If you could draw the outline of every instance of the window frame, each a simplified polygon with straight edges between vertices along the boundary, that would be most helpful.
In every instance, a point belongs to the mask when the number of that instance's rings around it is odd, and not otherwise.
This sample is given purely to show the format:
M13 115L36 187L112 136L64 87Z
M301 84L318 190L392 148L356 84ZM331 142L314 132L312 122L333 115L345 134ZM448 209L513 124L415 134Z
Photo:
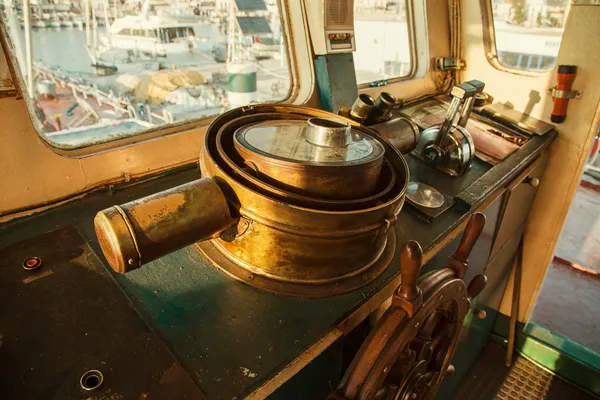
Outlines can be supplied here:
M422 68L420 68L417 50L418 45L417 40L424 37L426 42L426 35L420 35L421 31L418 27L421 23L416 21L415 14L415 7L414 0L401 0L405 2L407 18L407 26L409 43L410 65L410 70L409 74L401 77L394 77L386 79L381 79L369 82L357 84L357 89L359 90L377 87L372 84L381 81L385 81L385 86L404 81L420 77L425 74L426 70L421 72ZM423 18L427 18L424 15L424 7L422 7L423 11ZM425 0L416 0L422 2Z
M499 60L498 55L492 6L492 0L479 0L482 20L483 38L484 49L487 61L489 62L491 66L500 71L517 75L531 77L539 77L552 72L554 68L543 71L530 71L508 67L503 65Z
M63 146L49 140L43 133L41 123L35 118L34 99L30 99L27 94L25 77L21 73L18 60L8 31L8 27L3 20L0 24L0 43L19 96L25 102L28 114L34 133L48 149L62 156L70 158L82 158L152 140L162 139L192 130L206 129L219 114L180 121L155 127L105 142L78 147ZM277 102L266 102L260 104L304 104L310 100L313 94L315 78L313 62L306 63L301 61L312 60L310 40L306 29L306 18L301 0L276 0L279 8L283 39L287 45L286 55L290 74L290 88L285 99Z

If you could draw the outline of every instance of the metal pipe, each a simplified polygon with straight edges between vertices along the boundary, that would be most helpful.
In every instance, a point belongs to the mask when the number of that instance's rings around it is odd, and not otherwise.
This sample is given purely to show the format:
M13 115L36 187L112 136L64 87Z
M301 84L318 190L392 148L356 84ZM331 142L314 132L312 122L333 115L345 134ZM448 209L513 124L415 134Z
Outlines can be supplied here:
M522 236L519 243L517 251L514 257L514 270L513 289L509 332L505 365L509 367L512 365L516 335L516 329L519 316L521 283L524 238Z
M421 133L418 127L411 119L404 117L398 117L385 122L378 123L370 126L370 128L376 130L380 137L381 137L387 141L403 154L406 154L413 150L417 145L421 137Z
M210 178L204 178L118 206L114 206L98 212L94 220L96 234L103 252L109 264L116 272L123 273L139 268L144 264L196 242L211 239L236 222L231 216L227 201L219 186Z
M33 99L33 81L32 48L31 28L30 11L30 0L23 0L23 9L24 27L26 54L26 64L27 86L27 91L30 98Z

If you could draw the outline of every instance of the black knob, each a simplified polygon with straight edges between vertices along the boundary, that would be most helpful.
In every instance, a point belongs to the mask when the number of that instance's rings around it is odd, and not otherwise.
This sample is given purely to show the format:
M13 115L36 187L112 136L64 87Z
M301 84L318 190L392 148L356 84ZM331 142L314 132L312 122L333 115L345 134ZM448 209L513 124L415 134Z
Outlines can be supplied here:
M429 164L433 164L433 165L437 164L442 161L443 156L443 152L441 148L436 144L430 144L425 147L422 154L424 161Z

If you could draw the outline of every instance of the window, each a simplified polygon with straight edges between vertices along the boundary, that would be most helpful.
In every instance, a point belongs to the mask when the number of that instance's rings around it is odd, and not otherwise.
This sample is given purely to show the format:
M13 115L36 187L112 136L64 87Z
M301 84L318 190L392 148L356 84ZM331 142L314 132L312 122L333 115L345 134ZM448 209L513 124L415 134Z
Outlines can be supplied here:
M20 1L16 0L3 10L3 24L16 57L18 69L36 128L44 139L54 146L65 149L80 148L138 134L170 125L217 115L228 109L252 103L281 101L291 97L291 75L279 6L282 2L275 0L223 0L203 3L200 13L197 2L173 2L149 4L150 0L135 2L83 0L79 2L52 1L45 5L43 10L32 2L28 19ZM29 36L31 41L31 54L25 42Z
M412 68L411 51L406 0L391 1L387 0L356 0L354 5L356 51L354 55L357 83L359 84L370 83L394 78L405 77L411 74Z
M560 46L565 23L570 7L571 0L491 0L491 9L493 17L497 61L504 67L524 71L541 72L549 70L554 67Z

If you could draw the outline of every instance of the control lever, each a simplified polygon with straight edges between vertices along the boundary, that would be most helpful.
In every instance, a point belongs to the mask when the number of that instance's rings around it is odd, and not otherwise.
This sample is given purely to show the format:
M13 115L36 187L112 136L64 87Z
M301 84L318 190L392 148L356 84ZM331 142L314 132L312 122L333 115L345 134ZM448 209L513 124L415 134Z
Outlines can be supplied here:
M449 133L458 112L462 110L467 100L474 97L477 92L477 88L472 85L468 82L466 82L455 86L454 86L450 93L452 97L452 101L447 111L445 119L442 124L438 138L438 143L443 143L446 135Z
M439 127L435 126L425 129L413 153L427 163L452 176L460 176L468 170L475 155L475 147L470 134L465 128L475 102L475 96L483 91L485 84L477 79L454 86L451 91L452 99L443 122Z
M482 93L485 86L485 83L478 80L472 80L465 83L472 85L476 89L476 93L470 97L466 100L457 124L459 126L466 128L466 126L473 108L474 104L475 104L476 96Z

